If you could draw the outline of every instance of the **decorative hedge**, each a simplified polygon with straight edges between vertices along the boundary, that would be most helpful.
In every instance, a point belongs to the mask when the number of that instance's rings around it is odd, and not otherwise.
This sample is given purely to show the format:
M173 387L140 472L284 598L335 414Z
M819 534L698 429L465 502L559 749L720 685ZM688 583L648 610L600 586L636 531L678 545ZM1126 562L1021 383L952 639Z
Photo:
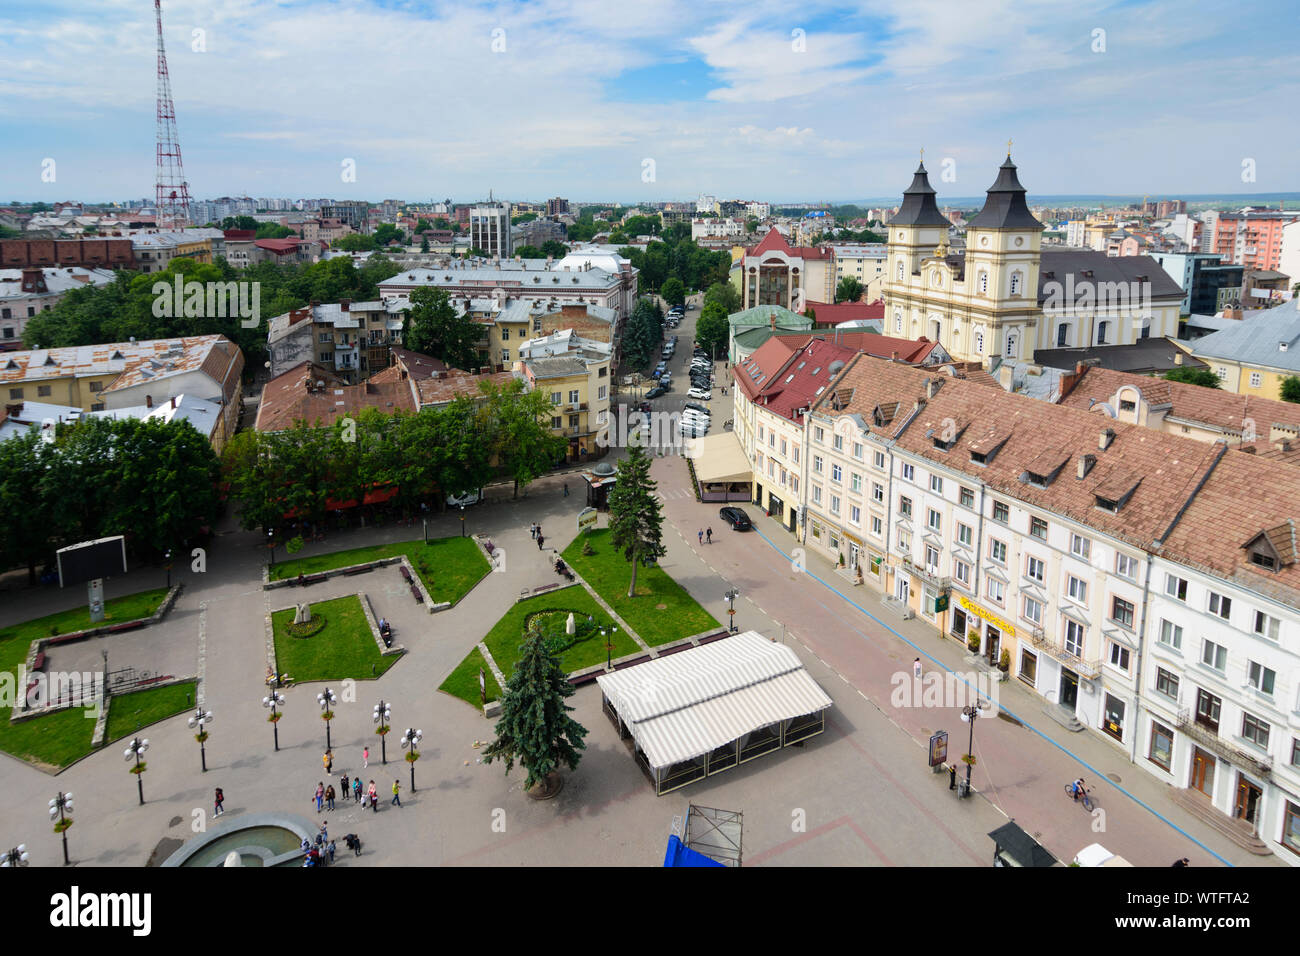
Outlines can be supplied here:
M302 623L289 622L284 625L286 633L293 638L303 639L311 637L322 631L328 623L324 615L314 614L308 622Z

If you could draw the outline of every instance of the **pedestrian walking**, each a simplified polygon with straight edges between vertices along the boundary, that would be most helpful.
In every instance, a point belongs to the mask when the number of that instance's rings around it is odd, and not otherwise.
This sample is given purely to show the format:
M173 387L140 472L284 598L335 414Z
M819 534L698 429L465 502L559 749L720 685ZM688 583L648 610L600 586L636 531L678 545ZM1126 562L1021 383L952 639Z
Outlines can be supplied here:
M324 789L323 782L318 782L318 786L315 793L315 800L318 814L322 810L324 795Z
M712 531L711 527L706 529L706 537L707 543L711 544L712 535Z
M324 753L322 757L324 769L327 775L331 774L332 770L332 751L328 749Z
M218 787L215 789L214 802L214 816L220 816L224 811L223 805L224 803L224 795L222 789Z
M336 845L335 841L331 840L328 846L328 859L331 864L334 863L336 850Z
M538 525L534 522L530 524L530 535L534 540L537 538L538 530Z
M367 745L363 750L363 768L368 768L368 762L369 750Z
M367 798L371 807L372 811L377 812L377 789L374 781L371 779L368 786L367 793Z
M920 679L922 675L922 664L920 658L916 657L913 664L913 670L914 678Z
M537 542L539 551L543 550L544 540L544 536L539 533L537 537Z
M341 777L341 783L339 795L342 800L346 801L351 793L351 789L349 777L345 772Z
M569 497L569 491L568 486L566 481L563 485L563 497Z
M354 802L360 803L362 799L362 790L363 786L359 777L354 780L353 784Z
M392 795L391 805L401 806L400 799L400 780L395 779L392 789Z
M353 850L355 856L361 856L361 841L356 834L345 834L345 844L348 848Z
M336 794L333 783L326 788L326 803L328 811L334 811Z
M699 529L697 532L697 537L700 545L702 546L704 542L703 541L703 529Z
M324 821L319 825L318 844L323 844L329 840L327 825L327 821Z

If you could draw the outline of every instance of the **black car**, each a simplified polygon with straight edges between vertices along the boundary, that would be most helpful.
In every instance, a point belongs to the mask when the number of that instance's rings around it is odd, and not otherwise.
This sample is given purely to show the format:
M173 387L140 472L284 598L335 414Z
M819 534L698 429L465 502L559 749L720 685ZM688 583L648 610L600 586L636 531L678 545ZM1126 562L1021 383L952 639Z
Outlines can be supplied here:
M710 411L707 406L693 401L688 401L683 404L683 409L691 409L706 414L710 414Z
M734 530L741 531L752 529L752 523L744 511L739 508L733 507L722 507L719 513L721 518L733 527Z
M656 399L667 393L669 389L667 384L659 384L646 393L646 399Z

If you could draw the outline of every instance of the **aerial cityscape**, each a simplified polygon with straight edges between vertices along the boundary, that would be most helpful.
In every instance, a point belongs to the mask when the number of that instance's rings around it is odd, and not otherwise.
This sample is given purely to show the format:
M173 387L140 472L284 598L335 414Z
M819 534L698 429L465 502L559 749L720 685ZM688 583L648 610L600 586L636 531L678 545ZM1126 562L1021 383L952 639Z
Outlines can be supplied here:
M50 925L150 928L146 911L82 890L99 867L154 895L180 892L146 871L174 867L1108 867L1104 926L1247 928L1273 912L1220 892L1175 916L1116 867L1214 869L1218 875L1300 866L1300 139L1285 113L1300 83L1292 7L1260 4L1281 30L1247 31L1223 3L912 3L597 6L584 0L493 3L54 3L7 8L0 71L7 98L0 158L0 755L9 797L0 811L0 865L50 870Z

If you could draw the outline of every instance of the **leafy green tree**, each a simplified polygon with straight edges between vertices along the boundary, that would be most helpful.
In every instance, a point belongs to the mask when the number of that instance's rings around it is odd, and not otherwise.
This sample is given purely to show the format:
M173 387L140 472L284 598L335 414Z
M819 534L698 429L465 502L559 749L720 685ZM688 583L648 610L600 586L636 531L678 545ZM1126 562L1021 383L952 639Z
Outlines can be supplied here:
M430 229L434 228L433 223L429 220L425 218L418 218L416 227L414 231L416 235L420 235Z
M483 750L484 763L504 761L507 775L517 760L527 773L523 788L531 791L540 784L545 788L543 795L549 794L550 778L564 764L574 771L580 760L587 730L569 716L573 709L564 702L574 691L557 656L549 649L546 635L540 630L534 630L526 635L513 671L501 698L501 716L495 727L496 739Z
M422 235L421 238L420 249L422 253L428 253L430 250L430 244L427 235Z
M283 503L284 488L291 479L282 462L274 458L271 437L254 430L247 430L238 433L227 443L222 452L222 471L231 498L235 503L240 526L246 530L260 529L263 533L280 527L285 507Z
M436 218L434 221L434 226L437 230L444 231L452 231L452 226L447 218Z
M720 303L715 301L705 304L696 327L696 341L712 355L725 354L728 348L730 327L727 312Z
M378 247L374 237L359 233L350 233L339 237L331 243L331 248L339 251L354 252L374 251Z
M37 565L48 559L54 550L51 544L51 532L54 524L50 506L54 500L41 489L46 470L46 458L51 446L42 440L36 430L0 442L0 515L5 531L0 537L0 566L7 568L26 565L28 572L28 584L37 584Z
M705 305L716 302L722 306L727 316L741 310L742 303L739 292L732 283L725 281L723 282L716 282L709 286L705 293L704 300Z
M457 397L448 405L436 410L421 412L419 417L429 419L428 430L431 439L424 447L423 453L427 455L432 448L433 480L441 493L440 502L448 495L474 490L479 492L491 478L495 436L488 407L474 397L462 395Z
M224 230L249 230L256 231L260 225L254 217L247 215L242 215L235 217L227 217L222 220L221 227Z
M526 391L522 380L515 379L502 386L483 381L480 387L487 400L488 419L492 437L491 445L495 453L499 467L513 480L513 497L518 497L519 490L525 490L531 481L550 470L564 453L567 440L550 432L550 420L555 410L546 393L539 390Z
M454 368L467 369L477 366L478 344L483 330L467 315L458 315L446 291L439 288L424 287L413 291L410 296L411 307L406 314L403 327L403 343L406 348L440 359Z
M617 464L616 481L608 496L610 540L613 547L621 551L632 566L628 597L634 597L638 565L667 554L662 539L662 514L660 501L656 495L657 484L650 476L651 461L639 445L632 445L627 456Z
M564 243L553 239L551 240L546 240L540 248L544 256L558 260L563 258L567 254L568 250Z
M546 255L541 248L530 245L515 247L514 252L515 256L525 259L545 259Z
M1280 394L1281 400L1292 403L1300 403L1300 377L1294 376L1289 376L1282 380Z
M511 218L511 225L519 225L523 223L535 220L538 218L538 214L530 212L518 215Z
M681 280L675 277L666 280L663 284L660 290L660 294L664 301L671 305L684 305L686 296L685 289Z
M284 239L294 235L294 231L288 227L279 225L274 223L260 223L257 228L256 232L255 239Z
M835 297L835 303L848 302L856 302L860 300L865 290L860 280L853 276L844 276L839 281L836 288Z
M757 232L759 224L759 221L757 217L748 217L746 220L746 230L747 234L753 234Z
M405 233L396 226L392 224L385 223L380 225L374 230L373 239L377 248L383 248L393 241L401 242L405 242L406 238Z
M465 254L465 258L488 258L488 253L481 248L476 246L474 247L470 247Z
M1221 388L1221 381L1212 370L1200 368L1193 368L1184 366L1169 371L1162 377L1166 380L1196 385L1204 387L1217 389Z

